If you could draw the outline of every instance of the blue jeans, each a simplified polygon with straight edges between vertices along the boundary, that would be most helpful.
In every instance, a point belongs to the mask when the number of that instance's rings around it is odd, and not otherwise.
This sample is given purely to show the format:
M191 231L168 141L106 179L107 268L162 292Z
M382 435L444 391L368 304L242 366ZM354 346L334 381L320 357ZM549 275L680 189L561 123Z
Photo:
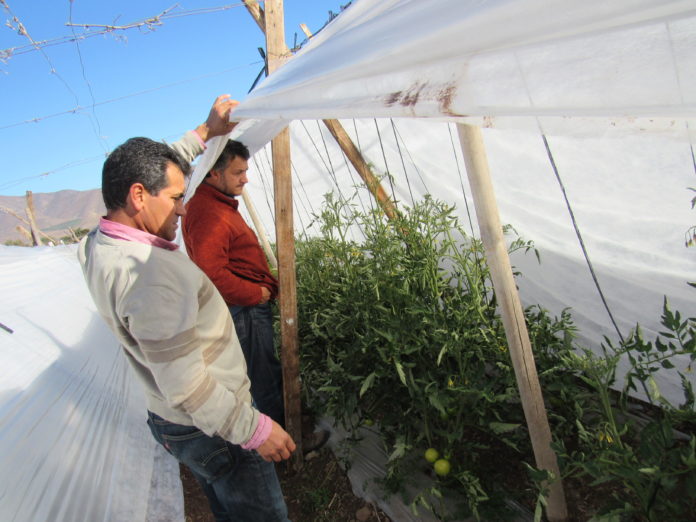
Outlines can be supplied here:
M195 427L172 423L153 413L148 411L148 424L155 439L181 463L187 466L203 488L217 522L289 522L287 509L273 463L264 461L256 452L244 450L240 446L232 444L219 437L209 437Z
M236 306L229 307L233 317L236 331L247 365L247 373L251 383L251 393L256 407L279 424L284 427L284 413L282 371L281 365L275 353L272 310L269 302L261 305L244 307Z

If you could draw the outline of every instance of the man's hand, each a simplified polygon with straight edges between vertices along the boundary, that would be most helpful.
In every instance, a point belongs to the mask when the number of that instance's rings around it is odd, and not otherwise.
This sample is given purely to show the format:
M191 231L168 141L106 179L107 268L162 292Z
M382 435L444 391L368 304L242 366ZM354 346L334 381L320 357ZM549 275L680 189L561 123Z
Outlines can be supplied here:
M271 432L267 440L260 446L256 450L263 459L270 462L271 461L279 462L290 458L292 452L296 449L296 445L288 433L276 422L271 420L272 424Z
M270 298L271 294L268 288L264 286L261 285L262 297L259 303L257 304L264 304L268 302Z
M196 128L196 131L204 142L214 137L227 134L233 130L237 123L229 121L230 115L239 103L238 101L230 99L230 95L226 94L217 97L211 109L207 120Z

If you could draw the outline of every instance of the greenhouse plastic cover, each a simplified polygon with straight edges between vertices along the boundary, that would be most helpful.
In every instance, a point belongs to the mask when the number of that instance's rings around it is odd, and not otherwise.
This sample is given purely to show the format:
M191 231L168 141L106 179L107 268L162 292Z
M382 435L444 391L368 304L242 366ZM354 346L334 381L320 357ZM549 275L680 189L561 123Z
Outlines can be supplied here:
M696 185L690 134L696 96L696 7L692 1L472 1L358 0L319 33L299 54L261 84L239 107L237 115L248 119L233 133L256 153L251 161L249 192L267 232L273 235L273 194L268 141L293 118L291 123L295 230L317 233L311 215L319 210L323 193L333 191L349 197L361 181L317 118L339 118L377 174L391 174L382 183L401 207L428 195L455 205L462 224L476 233L476 221L454 123L481 123L501 218L540 250L541 263L532 255L515 255L511 261L523 274L517 280L524 305L540 304L556 313L569 306L580 330L579 343L597 349L604 336L617 337L591 277L542 139L543 131L608 305L623 333L640 323L649 341L660 329L658 321L664 297L685 315L695 316L693 291L685 282L694 279L694 250L684 248L684 233L694 221L687 187ZM143 396L109 331L96 314L71 247L1 248L0 252L1 322L14 331L0 330L0 519L10 521L183 520L183 511L177 464L154 443L145 423ZM665 371L657 379L662 394L676 404L683 400L675 373ZM223 140L215 140L198 163L192 186L200 180ZM363 209L374 205L364 189L353 201ZM687 370L686 359L677 368Z

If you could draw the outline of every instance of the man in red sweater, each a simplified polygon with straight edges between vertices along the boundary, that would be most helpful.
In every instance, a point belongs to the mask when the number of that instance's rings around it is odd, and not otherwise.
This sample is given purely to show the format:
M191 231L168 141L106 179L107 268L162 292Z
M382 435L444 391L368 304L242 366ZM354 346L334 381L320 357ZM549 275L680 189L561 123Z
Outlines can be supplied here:
M282 369L274 350L272 315L270 301L278 295L278 281L271 273L264 253L255 234L245 222L239 211L236 197L242 194L247 178L249 152L246 146L237 141L229 140L218 159L187 205L182 231L187 251L192 260L205 272L217 288L229 307L246 360L252 395L258 409L280 424L284 426L284 409L282 387Z

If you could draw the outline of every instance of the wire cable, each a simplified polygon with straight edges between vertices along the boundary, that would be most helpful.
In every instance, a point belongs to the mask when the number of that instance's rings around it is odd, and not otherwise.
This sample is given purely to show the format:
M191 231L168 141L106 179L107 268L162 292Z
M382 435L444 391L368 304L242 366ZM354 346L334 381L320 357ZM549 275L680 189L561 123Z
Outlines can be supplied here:
M412 206L415 205L415 199L412 190L402 151L399 144L399 140L394 122L392 118L389 118L394 136L394 137L398 152L402 165L403 170L412 204Z
M617 324L605 297L591 261L573 211L567 195L566 189L560 175L554 158L549 145L546 135L542 133L542 139L555 176L558 182L577 237L587 265L602 302L607 313L621 342L625 342L624 338Z
M398 210L398 206L397 204L393 182L393 178L389 171L386 155L381 135L377 121L377 119L373 119L375 126L383 158L385 166L385 171L390 184L391 190L392 192L391 196L395 209Z
M462 173L460 165L458 160L457 151L453 137L451 128L451 124L448 123L447 126L450 138L450 141L452 146L453 154L457 170L463 197L465 204L466 211L470 227L472 238L475 237L474 227L467 196L466 191L464 185Z

